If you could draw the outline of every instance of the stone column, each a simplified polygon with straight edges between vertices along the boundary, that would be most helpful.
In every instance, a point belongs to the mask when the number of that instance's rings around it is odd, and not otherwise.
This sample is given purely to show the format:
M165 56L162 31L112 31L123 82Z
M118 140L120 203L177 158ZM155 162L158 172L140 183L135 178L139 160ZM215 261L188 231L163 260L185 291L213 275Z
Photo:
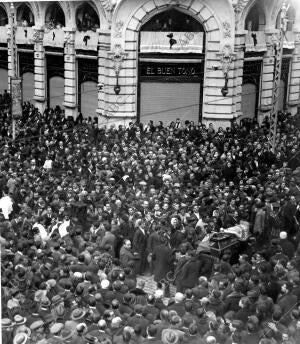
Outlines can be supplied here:
M98 107L96 111L100 117L100 123L105 117L107 112L106 101L108 90L108 85L107 81L108 73L108 53L110 50L110 30L106 30L98 29L97 31L99 35L98 46Z
M46 107L46 82L45 61L45 50L43 45L43 41L44 29L40 27L35 27L34 30L34 70L34 97L35 105L42 113Z
M71 28L65 28L65 36L64 59L64 77L65 81L64 88L64 102L63 104L65 108L65 117L71 116L75 118L77 115L77 98L76 75L76 65L75 42L75 29Z
M268 30L264 33L266 33L266 40L267 50L264 55L263 60L262 81L261 85L260 100L260 107L259 116L264 117L265 115L270 113L272 106L273 83L274 77L274 44L278 37L278 30L274 30Z
M234 66L235 64L234 75L234 81L233 83L235 92L234 93L234 99L233 110L236 114L237 118L243 115L241 111L242 92L243 78L244 56L245 40L247 31L240 31L235 33L235 43L234 47L235 57Z
M288 104L288 109L292 114L296 114L297 112L297 108L299 107L300 103L300 47L300 29L298 29L294 31L295 43L295 47L293 53L291 64L290 81L289 88L287 106Z

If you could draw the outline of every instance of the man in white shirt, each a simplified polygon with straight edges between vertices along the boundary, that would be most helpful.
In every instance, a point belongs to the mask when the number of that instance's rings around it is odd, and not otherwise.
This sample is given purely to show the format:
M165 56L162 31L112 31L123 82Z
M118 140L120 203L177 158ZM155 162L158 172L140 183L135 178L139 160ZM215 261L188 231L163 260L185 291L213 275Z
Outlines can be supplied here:
M3 196L0 200L0 208L2 211L3 217L4 215L5 220L9 220L9 217L13 210L13 202L9 195L7 190L6 190L4 191L3 192Z

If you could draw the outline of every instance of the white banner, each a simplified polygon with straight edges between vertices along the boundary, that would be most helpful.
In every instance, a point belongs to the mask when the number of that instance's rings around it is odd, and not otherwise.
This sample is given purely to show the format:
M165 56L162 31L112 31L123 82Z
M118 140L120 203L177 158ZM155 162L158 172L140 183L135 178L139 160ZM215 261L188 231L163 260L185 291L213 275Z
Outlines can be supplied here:
M44 36L43 45L45 46L60 47L64 47L64 40L65 34L63 30L61 29L53 29L51 30L45 29Z
M258 52L267 51L266 41L265 36L265 32L263 31L250 31L246 36L246 51L249 52L249 51L254 52Z
M294 32L290 31L287 31L284 35L284 37L283 48L290 49L294 49L295 47L295 43Z
M33 37L34 31L32 27L17 27L16 34L16 43L19 44L33 44Z
M0 43L7 43L8 29L8 27L6 26L0 26Z
M98 33L90 30L86 31L80 31L82 32L76 31L75 36L75 49L88 50L92 50L97 51L98 41Z
M203 53L203 32L154 32L142 31L141 34L140 52L143 53L157 52L162 53Z

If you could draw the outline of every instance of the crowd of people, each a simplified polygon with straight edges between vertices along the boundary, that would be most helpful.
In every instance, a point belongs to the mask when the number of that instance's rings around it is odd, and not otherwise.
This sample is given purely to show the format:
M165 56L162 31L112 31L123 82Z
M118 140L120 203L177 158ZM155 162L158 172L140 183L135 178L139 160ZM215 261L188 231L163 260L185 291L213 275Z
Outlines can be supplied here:
M299 222L300 218L299 159L298 154L300 131L295 125L295 118L286 112L279 115L276 153L272 153L268 147L269 124L267 119L260 125L254 121L232 122L231 127L225 129L177 120L167 125L150 123L146 125L131 123L127 126L99 126L96 119L67 118L59 107L39 112L30 102L24 103L22 115L17 124L18 130L17 139L11 140L9 111L2 101L0 112L0 198L2 344L60 343L173 344L295 344L300 343L300 247ZM211 238L239 225L247 222L249 231L238 252L229 247L212 253ZM147 293L145 280L153 275L157 288Z

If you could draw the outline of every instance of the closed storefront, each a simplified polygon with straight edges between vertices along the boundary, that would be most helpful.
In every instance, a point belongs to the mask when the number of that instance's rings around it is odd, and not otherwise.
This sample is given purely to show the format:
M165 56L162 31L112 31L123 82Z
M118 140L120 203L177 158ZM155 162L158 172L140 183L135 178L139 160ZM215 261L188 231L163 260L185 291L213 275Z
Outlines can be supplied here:
M79 96L78 103L78 110L82 113L83 117L87 118L89 117L93 118L96 114L98 98L97 82L98 76L98 67L96 59L85 59L81 58L83 59L78 59L78 92Z
M20 52L19 55L19 64L20 74L22 78L22 95L23 101L28 101L32 102L34 95L34 56L33 52Z
M196 64L178 63L173 64L143 63L141 67L140 103L140 121L147 124L151 119L155 122L162 121L166 124L179 118L183 121L187 120L191 121L198 122L201 102L201 79L202 72L201 63Z
M62 107L64 100L64 61L63 56L47 55L47 94L48 104L50 107L54 107L58 106Z
M166 124L179 118L183 121L189 120L197 123L201 117L203 92L204 57L205 43L205 34L202 25L192 17L174 9L172 9L161 13L151 18L149 22L145 23L140 32L139 61L139 95L138 99L139 119L142 123L148 123L150 119L156 122L161 121Z
M261 60L255 60L251 61L244 61L244 69L242 90L241 109L243 114L242 118L253 118L257 116L260 96L260 91L261 73L262 65Z
M5 91L3 90L8 90L8 55L6 50L0 50L0 93L2 93Z

